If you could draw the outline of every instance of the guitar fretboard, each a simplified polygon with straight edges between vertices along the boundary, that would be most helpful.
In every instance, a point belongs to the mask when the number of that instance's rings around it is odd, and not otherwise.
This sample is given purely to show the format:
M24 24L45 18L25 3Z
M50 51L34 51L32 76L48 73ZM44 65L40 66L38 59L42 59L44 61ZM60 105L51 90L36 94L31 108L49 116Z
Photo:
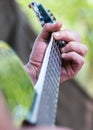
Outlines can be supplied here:
M61 61L62 59L61 58L59 49L56 42L54 40L51 47L51 49L49 59L46 72L43 88L42 93L39 109L37 121L37 124L53 125L55 123L55 119L57 106L58 95L59 89L60 78L61 66L62 62Z
M37 96L34 102L34 107L31 109L29 117L29 122L30 120L31 124L44 125L54 125L56 116L57 102L58 98L59 86L60 80L60 76L62 61L60 51L57 43L51 37L51 40L46 51L46 52L41 70L38 81L35 87L36 93L37 91Z

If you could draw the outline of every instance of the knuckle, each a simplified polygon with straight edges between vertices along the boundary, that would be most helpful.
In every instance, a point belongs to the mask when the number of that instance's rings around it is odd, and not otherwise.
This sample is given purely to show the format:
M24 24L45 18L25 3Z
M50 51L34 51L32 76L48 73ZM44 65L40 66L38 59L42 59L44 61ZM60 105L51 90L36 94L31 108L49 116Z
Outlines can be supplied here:
M88 48L84 45L82 45L81 52L84 57L86 55L88 51Z
M71 42L71 47L73 51L75 51L77 47L77 44L75 42Z
M82 66L84 64L85 60L85 58L83 56L81 60L79 60L79 65Z

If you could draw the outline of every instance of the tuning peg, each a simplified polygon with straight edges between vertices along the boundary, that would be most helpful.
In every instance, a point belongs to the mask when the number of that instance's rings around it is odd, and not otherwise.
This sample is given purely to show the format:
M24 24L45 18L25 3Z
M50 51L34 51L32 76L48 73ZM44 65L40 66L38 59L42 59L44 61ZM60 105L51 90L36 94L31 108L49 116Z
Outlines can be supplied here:
M30 7L28 8L32 8L31 4L27 5Z
M45 20L41 17L42 18L39 18L41 22Z
M29 4L29 8L31 8L36 4L33 2Z
M57 18L53 17L53 21L56 21L56 19Z
M50 16L54 16L53 13L50 13Z
M52 12L49 10L47 10L47 12Z
M54 13L50 13L51 18L52 16L53 21L56 21L56 19L53 14Z

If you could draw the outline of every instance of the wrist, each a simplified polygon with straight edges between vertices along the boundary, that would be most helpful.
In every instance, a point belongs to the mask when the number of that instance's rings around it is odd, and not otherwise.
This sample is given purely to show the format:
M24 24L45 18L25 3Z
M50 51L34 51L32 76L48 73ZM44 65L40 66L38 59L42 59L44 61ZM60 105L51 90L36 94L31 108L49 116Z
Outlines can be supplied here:
M35 84L37 80L36 71L34 67L28 62L24 67L26 71L30 77L34 85L35 85Z

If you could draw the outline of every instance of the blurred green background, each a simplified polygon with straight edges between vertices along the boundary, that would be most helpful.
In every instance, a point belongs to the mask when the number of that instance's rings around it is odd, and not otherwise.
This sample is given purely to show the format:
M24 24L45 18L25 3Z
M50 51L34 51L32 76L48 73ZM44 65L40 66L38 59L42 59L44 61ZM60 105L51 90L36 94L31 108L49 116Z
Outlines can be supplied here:
M93 0L80 0L82 1L76 0L45 0L47 1L41 0L37 0L37 2L43 4L46 9L50 9L52 13L53 13L57 20L57 21L61 21L63 25L63 28L61 29L69 29L74 30L80 33L80 34L82 38L82 43L86 44L88 48L88 53L86 57L85 64L80 72L77 76L76 78L80 83L86 91L87 92L93 97L93 56L92 58L93 54L93 18L92 20L93 14ZM28 8L29 3L33 1L30 0L17 0L18 3L24 12L31 23L33 27L33 28L37 34L40 32L41 28L40 24L36 17L34 13L31 9Z

